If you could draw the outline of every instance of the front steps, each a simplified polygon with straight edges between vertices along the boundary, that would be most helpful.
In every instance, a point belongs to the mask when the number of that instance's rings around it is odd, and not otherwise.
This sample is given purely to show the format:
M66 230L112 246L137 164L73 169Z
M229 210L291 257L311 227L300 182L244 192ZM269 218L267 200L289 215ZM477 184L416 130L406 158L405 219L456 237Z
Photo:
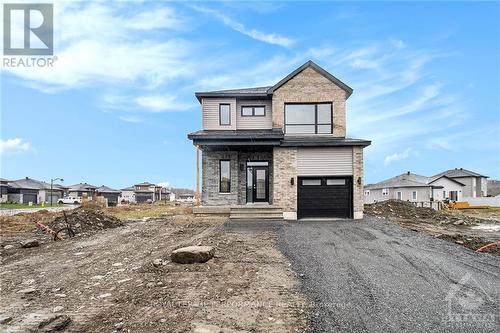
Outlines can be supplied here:
M234 206L230 208L230 219L244 219L248 220L253 219L262 219L283 220L283 213L282 208L270 205L247 205L245 206Z

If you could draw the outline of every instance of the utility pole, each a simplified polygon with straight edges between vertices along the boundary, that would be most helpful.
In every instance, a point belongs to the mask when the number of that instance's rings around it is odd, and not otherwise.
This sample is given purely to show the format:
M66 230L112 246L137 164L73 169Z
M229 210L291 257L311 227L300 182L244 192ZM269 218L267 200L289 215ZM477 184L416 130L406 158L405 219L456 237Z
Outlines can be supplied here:
M61 178L54 178L56 179L51 179L50 188L50 206L54 205L53 204L53 185L54 181L61 180L59 181L63 182L65 181Z

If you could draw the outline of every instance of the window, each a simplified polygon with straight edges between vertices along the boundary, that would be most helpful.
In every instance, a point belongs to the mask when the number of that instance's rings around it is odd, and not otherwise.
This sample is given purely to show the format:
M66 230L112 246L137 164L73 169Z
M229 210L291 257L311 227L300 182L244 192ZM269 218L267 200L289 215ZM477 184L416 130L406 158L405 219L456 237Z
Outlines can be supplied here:
M365 190L364 194L365 196L369 196L370 194L370 190Z
M230 193L231 178L230 171L230 161L228 160L220 160L220 183L219 192L222 193Z
M444 189L443 194L443 199L447 198L446 197L446 192Z
M332 103L304 104L297 104L285 104L285 133L292 134L332 134Z
M321 185L321 179L305 179L303 180L302 181L302 185L305 186L317 186Z
M250 116L265 116L265 106L242 106L241 109L241 116L245 117Z
M385 195L389 195L389 189L387 188L383 188L382 191L382 195L387 196Z
M222 125L230 125L231 123L230 104L219 104L219 124Z
M399 191L397 193L397 200L402 200L402 193L403 192Z
M413 191L412 194L412 200L417 200L417 191Z
M346 184L346 180L344 179L327 179L326 181L326 185L344 185Z

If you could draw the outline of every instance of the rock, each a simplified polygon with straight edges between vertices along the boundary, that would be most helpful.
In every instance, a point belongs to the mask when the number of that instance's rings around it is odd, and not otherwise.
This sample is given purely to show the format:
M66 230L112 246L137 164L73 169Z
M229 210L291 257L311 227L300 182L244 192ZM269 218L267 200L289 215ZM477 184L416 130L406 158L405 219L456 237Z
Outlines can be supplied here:
M464 224L464 220L458 220L453 223L455 225L463 225Z
M67 297L67 295L62 293L58 293L53 295L56 297L63 298Z
M106 293L99 295L98 298L106 298L110 296L112 296L112 294L110 293Z
M0 316L0 324L5 325L3 324L7 324L14 319L10 316Z
M14 246L9 244L10 245L5 245L4 248L5 250L9 250L14 248Z
M57 306L53 308L52 312L57 313L55 312L60 312L64 310L64 307L62 306Z
M37 292L37 289L33 288L28 288L20 290L16 293L25 294L31 294Z
M162 265L163 264L163 260L161 259L155 259L152 263L152 264L154 267L158 267Z
M32 240L28 240L22 241L20 243L22 248L27 248L38 247L40 245L38 241L36 240L30 239Z
M456 240L455 243L463 245L464 243L464 241L458 240Z
M120 323L116 323L114 326L116 330L122 330L124 325L124 323L122 322L118 322Z
M174 250L171 254L171 260L174 262L184 264L200 263L204 263L213 258L215 251L213 247L207 246L190 246L188 247L181 248Z
M39 331L37 332L55 332L64 330L71 322L71 318L69 316L65 315L57 315L46 319L39 323L38 327Z

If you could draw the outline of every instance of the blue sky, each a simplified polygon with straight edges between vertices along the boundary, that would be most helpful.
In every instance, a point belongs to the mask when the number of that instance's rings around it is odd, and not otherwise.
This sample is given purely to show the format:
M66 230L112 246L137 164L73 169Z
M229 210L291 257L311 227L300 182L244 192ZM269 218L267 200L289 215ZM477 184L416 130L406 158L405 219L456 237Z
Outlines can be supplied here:
M120 188L145 180L180 187L195 187L195 152L185 135L201 127L200 108L193 91L243 87L273 84L306 61L312 59L353 88L354 92L348 102L348 136L374 140L365 153L365 183L374 182L408 171L429 175L454 167L468 168L498 179L500 174L500 4L471 2L374 3L370 2L265 3L249 2L172 2L55 2L55 54L57 58L54 68L2 69L1 104L1 178L16 179L26 176L46 180L61 176L69 184L85 181Z

